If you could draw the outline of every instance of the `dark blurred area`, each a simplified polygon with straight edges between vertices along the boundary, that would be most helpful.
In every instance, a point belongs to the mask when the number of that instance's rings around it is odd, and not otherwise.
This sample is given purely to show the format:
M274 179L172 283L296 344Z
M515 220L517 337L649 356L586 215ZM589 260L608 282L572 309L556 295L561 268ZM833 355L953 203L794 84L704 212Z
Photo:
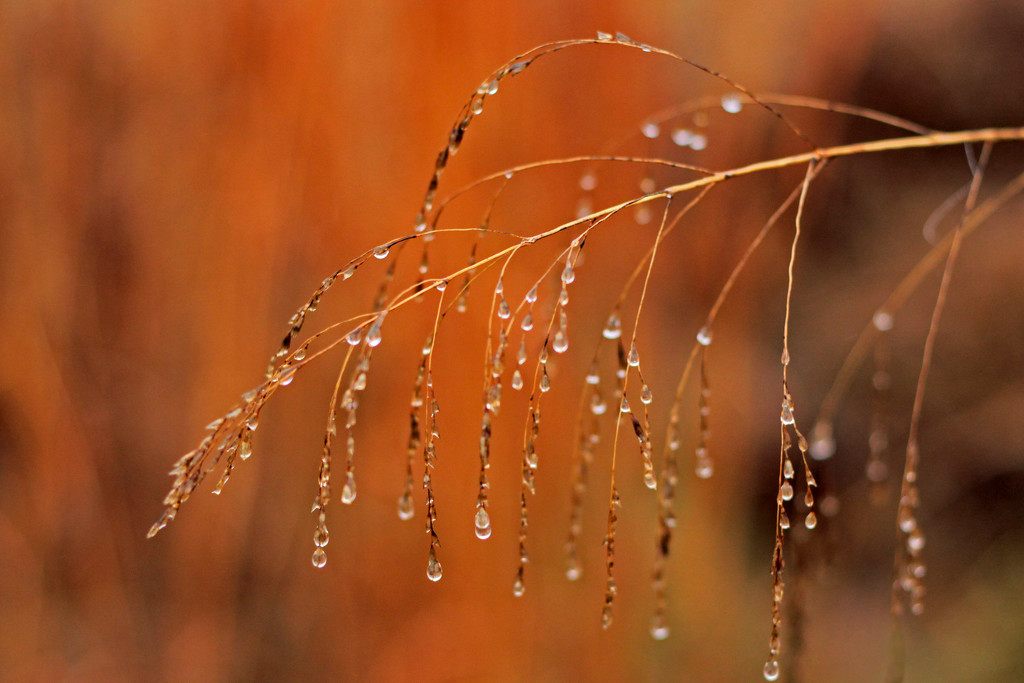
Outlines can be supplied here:
M340 354L301 376L265 409L253 451L218 498L207 481L168 528L148 542L174 461L201 440L204 426L259 382L291 315L329 273L372 246L410 232L436 157L460 108L490 71L541 42L619 31L723 72L752 90L822 97L868 106L943 130L1024 125L1024 7L1018 2L524 2L516 3L36 2L0 1L0 323L11 339L0 359L0 681L104 681L365 680L369 681L758 680L768 647L782 325L792 211L759 251L722 312L710 352L714 478L698 482L686 458L669 577L671 637L660 643L650 637L656 498L642 486L635 440L622 440L618 470L623 501L618 541L616 622L602 631L603 535L609 471L607 442L598 453L585 512L581 580L567 582L562 548L569 523L571 438L580 386L617 289L652 242L656 227L619 219L590 241L569 304L573 350L552 366L554 389L546 395L537 496L532 498L526 594L513 598L524 400L509 398L495 432L490 540L472 537L488 280L465 315L447 320L438 338L436 378L444 430L437 480L444 579L427 582L422 509L411 523L394 514L404 475L408 401L434 305L408 306L390 317L359 408L356 504L331 506L327 567L312 568L313 499L328 402ZM926 612L906 625L907 681L1024 681L1024 254L1018 197L965 242L940 330L921 426L921 522L927 534ZM667 157L718 169L805 150L798 138L756 107L711 116L701 152L639 135L645 116L692 98L729 92L722 82L670 59L614 46L589 46L541 59L490 99L442 181L442 196L485 174L534 160L597 153L633 130L621 153ZM859 332L901 277L930 249L921 229L938 206L971 179L966 156L960 147L837 160L811 188L793 287L790 384L804 431ZM890 651L889 599L896 534L894 490L873 495L864 474L874 404L869 358L835 421L838 454L815 472L840 507L812 533L790 534L784 680L878 681ZM700 322L751 238L802 177L802 168L731 181L711 194L661 250L639 330L659 456L671 397ZM935 272L910 299L891 334L891 481L898 480L923 343L939 280ZM527 174L497 207L493 224L520 234L542 231L575 216L582 166ZM835 114L784 109L814 141L828 146L903 133ZM369 309L384 269L372 262L327 298L309 330ZM645 170L601 165L595 208L636 195ZM1024 170L1021 144L996 146L981 200ZM523 255L507 281L518 297L559 252L544 246ZM474 225L492 194L469 193L451 210L451 227ZM683 404L684 454L696 443L696 399ZM437 261L454 269L464 265L470 238ZM659 185L693 176L656 170Z

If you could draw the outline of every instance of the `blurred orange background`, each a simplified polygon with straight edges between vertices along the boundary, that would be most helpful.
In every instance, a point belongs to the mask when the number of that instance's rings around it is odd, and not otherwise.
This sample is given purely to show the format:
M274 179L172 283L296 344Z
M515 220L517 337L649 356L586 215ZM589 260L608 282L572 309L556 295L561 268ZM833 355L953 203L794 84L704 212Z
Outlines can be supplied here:
M686 459L670 571L670 639L649 637L656 505L641 483L635 441L623 440L615 624L600 628L609 453L600 450L587 499L580 581L567 582L562 548L569 521L570 438L580 382L618 286L653 240L653 228L620 223L589 245L570 303L573 349L560 363L545 408L525 596L514 598L521 400L508 399L495 437L492 538L479 542L472 533L487 284L464 317L450 319L439 338L437 379L443 434L437 480L444 579L428 582L421 509L408 524L394 514L403 481L408 401L432 305L391 315L360 406L357 439L358 501L329 509L332 537L324 570L310 566L316 472L336 357L303 374L264 411L254 451L219 498L207 482L165 531L147 542L175 460L198 443L205 425L258 383L291 314L328 274L372 246L411 231L434 161L460 108L489 72L538 43L617 31L719 70L754 91L814 95L873 107L945 130L1024 124L1024 9L1018 2L520 2L516 3L36 2L5 0L0 15L0 324L12 334L0 363L0 680L757 681L768 646L781 328L791 217L764 247L723 312L711 352L713 480L697 482ZM922 521L929 536L928 610L907 628L907 680L1024 680L1024 268L1019 199L965 245L941 331L922 426ZM919 231L933 209L970 178L962 150L933 150L837 162L812 189L794 292L791 386L805 430L855 336L899 279L929 248ZM711 124L704 152L644 146L638 126L653 111L697 97L728 92L722 83L665 57L593 45L540 60L491 99L442 181L442 196L478 176L537 159L601 153L607 141L634 132L624 150L721 168L803 150L790 133L758 111ZM842 505L788 564L787 619L799 614L804 644L787 680L879 680L889 651L895 498L872 505L863 475L871 411L870 369L864 369L836 426L840 452L818 475ZM663 249L638 335L653 391L655 435L664 430L670 397L701 319L751 237L802 176L799 169L724 189ZM537 232L573 217L580 194L577 167L524 182L497 217L512 231ZM893 444L904 439L936 278L915 295L893 335ZM369 308L383 268L371 263L331 296L309 329ZM793 115L821 145L898 134L879 126L801 112ZM987 190L1022 170L1021 145L997 146ZM615 170L596 205L634 195L642 172ZM685 453L695 441L696 403L684 405ZM477 194L453 220L477 220L487 198ZM533 278L558 253L522 256ZM468 242L444 262L454 269L464 264ZM519 297L530 279L510 279Z

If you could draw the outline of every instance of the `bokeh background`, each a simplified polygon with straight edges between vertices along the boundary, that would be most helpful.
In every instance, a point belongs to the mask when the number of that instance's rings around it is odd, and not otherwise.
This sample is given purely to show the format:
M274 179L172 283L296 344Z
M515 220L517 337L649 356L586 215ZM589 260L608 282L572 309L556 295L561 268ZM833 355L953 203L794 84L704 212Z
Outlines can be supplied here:
M784 277L790 221L765 245L722 314L711 353L713 480L683 477L670 579L670 639L649 637L656 502L642 485L633 441L623 441L616 623L602 632L602 532L608 477L607 450L599 454L584 522L583 579L566 582L562 549L568 523L571 438L578 388L618 285L651 241L653 230L624 220L591 242L571 295L572 350L553 367L555 389L546 397L537 495L531 501L531 554L526 595L514 599L521 401L508 400L495 437L492 538L480 543L472 531L486 299L478 296L465 316L448 321L437 345L443 434L437 482L445 577L428 583L422 517L401 523L394 512L403 477L407 404L430 304L391 316L359 409L357 462L360 495L354 507L332 506L328 566L311 567L314 481L336 357L303 374L265 409L254 452L218 499L201 489L164 533L147 542L174 461L198 442L204 425L257 383L290 315L327 274L367 248L410 231L436 156L461 106L491 70L538 43L614 31L685 55L761 92L806 94L873 106L941 130L1024 123L1024 8L1015 1L677 2L358 3L350 2L4 2L0 4L0 322L8 340L0 357L0 681L460 680L757 680L767 651ZM922 426L921 518L928 535L927 611L906 628L907 681L1011 681L1024 679L1024 256L1019 199L965 244L942 328ZM799 141L759 111L712 115L701 153L641 138L638 127L652 111L726 88L697 70L632 49L584 47L537 63L490 99L442 183L442 195L481 175L531 160L600 152L608 141L629 134L621 149L720 167L801 150ZM920 230L935 207L970 178L962 149L886 155L834 164L812 189L794 296L791 385L805 429L860 328L928 246ZM874 503L863 475L873 401L866 367L836 423L839 452L817 475L841 506L790 559L787 617L800 617L803 647L789 680L854 681L881 679L890 645L889 589L895 540L893 495ZM730 268L766 217L799 180L799 169L722 188L664 248L638 335L658 429L695 332ZM892 337L892 443L904 440L923 337L938 281L933 275L899 316ZM580 194L577 167L524 181L495 214L508 229L538 231L573 216ZM367 309L383 270L373 263L332 296L310 326ZM793 115L823 145L893 134L881 127L799 112ZM595 205L635 194L643 170L601 167ZM986 195L1023 168L1020 144L997 147ZM555 253L536 250L510 281L518 296ZM452 220L477 221L487 198L476 194ZM695 443L695 402L684 413L684 443ZM447 251L453 268L464 262L468 242Z

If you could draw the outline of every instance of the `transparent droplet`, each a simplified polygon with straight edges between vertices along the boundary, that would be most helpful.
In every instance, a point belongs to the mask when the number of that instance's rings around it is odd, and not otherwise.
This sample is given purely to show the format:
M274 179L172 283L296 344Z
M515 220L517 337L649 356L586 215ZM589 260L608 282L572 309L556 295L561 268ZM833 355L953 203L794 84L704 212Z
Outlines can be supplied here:
M326 565L327 559L326 553L322 547L317 547L312 554L312 565L317 568L322 568Z
M660 641L664 640L668 637L670 632L665 620L665 616L660 614L653 617L650 633L653 639Z
M536 302L538 297L537 287L535 284L528 292L525 297L526 301L531 304Z
M713 474L713 461L709 458L702 458L697 460L695 472L699 479L709 479Z
M513 389L518 391L522 389L524 385L524 381L519 369L517 368L514 372L511 381L511 385Z
M250 459L252 452L251 442L248 439L244 438L238 444L237 452L240 459L245 460Z
M437 559L432 548L428 562L427 573L428 579L434 582L439 581L442 577L442 568L441 564Z
M641 130L644 136L650 139L654 139L658 137L660 133L660 128L657 123L652 122L648 122L643 125Z
M369 347L375 347L380 344L382 336L381 334L382 318L378 317L368 330L366 337L366 342Z
M514 583L513 588L513 593L515 597L520 597L524 594L525 590L525 586L521 572L517 576Z
M326 547L329 542L329 532L327 528L323 526L320 526L314 532L314 542L317 547Z
M442 292L446 290L448 282L444 279L440 279L435 286L436 290Z
M698 343L704 346L709 346L712 340L712 332L710 328L706 326L703 326L697 335L697 339Z
M657 487L657 479L652 471L648 470L644 474L643 480L645 485L648 489L655 490Z
M630 412L630 407L627 398L623 395L620 406L620 412L625 414Z
M601 415L605 413L607 409L607 405L599 394L595 394L591 400L591 410L594 415Z
M925 546L925 537L919 528L915 528L910 533L907 540L908 549L914 552L920 551Z
M575 278L575 275L573 267L571 264L567 264L564 269L561 275L561 281L563 285L567 285L573 282Z
M912 510L906 506L901 506L901 507L898 513L898 523L901 530L906 533L909 533L916 529L917 523Z
M785 530L790 528L790 521L786 512L783 508L780 512L779 521L779 525L781 529Z
M672 134L672 141L678 146L685 147L689 146L692 140L693 134L690 130L683 128L676 128Z
M483 109L483 98L477 98L473 100L471 111L474 115L478 115L482 113Z
M349 266L342 274L342 280L346 280L350 278L354 275L355 270L355 266Z
M488 513L484 507L478 507L475 517L475 533L477 537L482 540L490 537L492 532L490 517Z
M407 494L403 494L398 501L398 516L403 521L411 519L414 515L414 511L412 498Z
M495 95L498 91L498 82L496 79L491 81L487 84L486 93L489 95Z
M425 341L421 350L422 355L427 356L432 352L433 344L433 337L428 337Z
M305 359L307 355L307 349L303 346L296 350L293 355L293 361L301 361Z
M784 348L781 355L781 365L788 366L790 362L790 356L788 348Z
M520 327L524 332L532 330L534 324L533 322L532 313L527 313L525 317L522 319Z
M784 462L783 469L783 474L786 479L792 479L795 473L795 470L791 460L787 457Z
M779 493L782 500L787 501L791 500L794 495L794 490L790 482L786 479L780 487Z
M579 179L579 185L582 190L588 192L594 190L597 184L597 177L592 171L588 171Z
M810 455L816 460L821 461L829 459L835 454L836 446L835 442L832 436L832 426L825 423L816 424L812 434L812 440L810 446Z
M653 399L653 395L648 385L644 384L641 391L641 400L643 404L648 405L652 403Z
M790 425L794 424L795 420L793 413L793 406L791 401L787 398L782 401L782 409L780 418L783 425Z
M279 376L279 382L281 386L287 386L291 384L294 378L296 370L295 366L286 366L283 367Z
M740 112L742 108L742 101L738 95L734 94L728 94L722 97L721 104L722 107L725 112L734 114Z
M817 520L815 512L811 511L806 516L804 522L806 528L810 530L815 528L817 524Z
M350 504L354 502L356 498L356 486L353 472L349 472L348 475L347 480L343 488L341 495L341 502L345 504Z
M774 658L768 660L765 664L763 670L764 678L769 681L774 681L778 679L780 674L780 667L778 661Z
M545 366L539 385L540 391L544 393L548 392L551 388L551 382Z
M554 334L552 342L552 350L556 353L563 353L569 349L568 337L564 331L565 330L559 329Z
M585 378L585 382L591 385L595 385L599 384L600 380L596 360L591 366Z
M639 367L639 356L637 348L634 342L631 347L627 360L628 364L632 367Z
M567 568L566 572L566 576L569 581L575 581L579 579L581 575L581 571L578 563L575 559L571 559Z
M378 259L383 259L387 257L389 253L389 247L385 245L381 245L374 249L373 256Z
M511 317L511 310L505 298L501 295L499 295L499 304L497 312L497 316L503 320L507 319Z
M603 337L610 340L621 338L622 331L621 320L617 312L613 312L609 317L605 327L602 332Z
M567 306L569 299L567 288L563 285L560 291L558 301L559 305L563 307Z
M877 330L885 332L892 329L893 323L892 315L883 310L879 310L874 315L872 321Z
M694 134L691 139L690 144L690 148L696 151L700 151L706 148L707 144L707 140L705 136L701 134Z
M361 328L356 328L349 333L346 337L346 340L349 345L354 346L358 345L361 340Z
M597 31L597 39L601 41L611 41L614 37L610 34L602 31Z

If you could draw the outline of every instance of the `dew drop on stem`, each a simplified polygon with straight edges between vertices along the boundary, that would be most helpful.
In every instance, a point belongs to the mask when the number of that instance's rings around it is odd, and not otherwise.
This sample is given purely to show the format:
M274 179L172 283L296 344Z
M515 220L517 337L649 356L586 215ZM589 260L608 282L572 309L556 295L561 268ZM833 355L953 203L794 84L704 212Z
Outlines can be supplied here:
M603 330L602 334L605 339L613 340L621 337L622 331L621 320L617 312L612 312Z
M327 561L326 553L322 547L318 547L313 551L312 558L312 565L317 568L322 568L326 565Z
M389 247L386 245L382 245L375 248L373 252L373 256L377 259L383 259L387 257L389 253Z
M710 345L712 340L712 330L707 326L703 326L700 330L697 335L697 339L698 343L705 347Z

